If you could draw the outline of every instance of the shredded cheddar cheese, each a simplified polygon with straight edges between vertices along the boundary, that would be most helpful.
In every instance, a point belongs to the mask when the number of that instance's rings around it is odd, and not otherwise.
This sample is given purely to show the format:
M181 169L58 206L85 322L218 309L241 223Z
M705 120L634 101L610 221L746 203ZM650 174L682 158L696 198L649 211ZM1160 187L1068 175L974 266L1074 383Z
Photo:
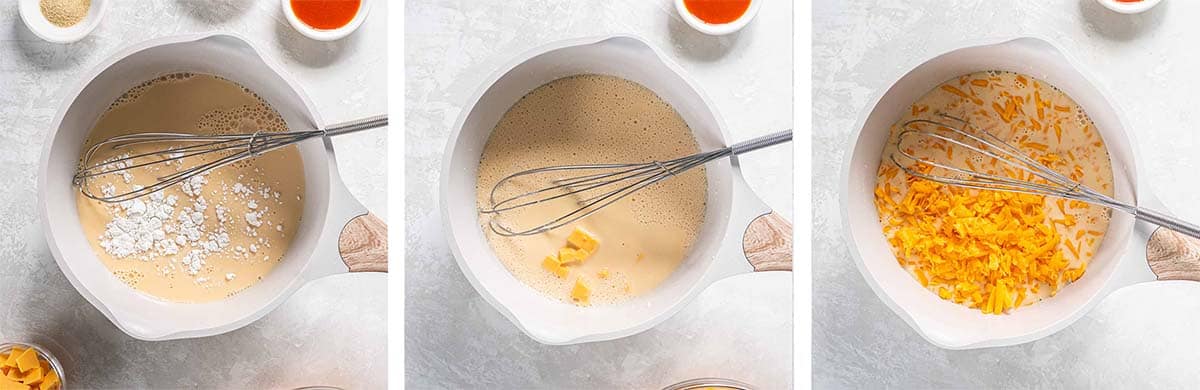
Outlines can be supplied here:
M940 297L977 308L988 314L999 314L1017 306L1024 300L1025 290L1044 284L1056 292L1064 283L1076 280L1083 274L1086 264L1070 269L1069 262L1057 248L1065 241L1047 222L1048 218L1043 208L1045 201L1043 196L993 191L967 190L918 179L910 183L908 192L897 202L890 202L891 196L876 197L881 209L887 208L895 211L885 221L894 232L889 241L896 250L901 265L915 269L921 284L928 288L935 288ZM876 194L884 194L881 186Z

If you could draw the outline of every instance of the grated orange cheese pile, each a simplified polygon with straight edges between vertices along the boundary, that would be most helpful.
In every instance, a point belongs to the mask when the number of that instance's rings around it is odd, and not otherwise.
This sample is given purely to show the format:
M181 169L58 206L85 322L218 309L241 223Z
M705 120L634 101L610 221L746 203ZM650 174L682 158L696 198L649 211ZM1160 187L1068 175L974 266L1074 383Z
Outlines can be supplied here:
M1000 314L1055 294L1065 285L1081 278L1107 226L1108 210L1081 202L1026 194L960 188L904 175L899 168L889 163L880 166L874 198L883 229L900 265L906 268L922 286L944 299L975 308L987 314ZM901 123L914 118L939 119L938 112L965 119L1012 144L1037 161L1076 180L1111 195L1111 173L1107 153L1090 120L1068 95L1040 81L1010 72L979 72L949 80L922 97L891 130L895 142ZM907 153L952 166L1023 180L1040 180L1029 174L954 144L937 140L904 146ZM929 174L935 167L920 165L911 167ZM884 162L896 148L894 141L884 152Z
M1051 296L1065 283L1077 280L1086 270L1086 261L1073 268L1058 248L1064 240L1052 226L1044 209L1045 200L1043 196L1005 192L964 189L910 177L909 190L897 201L893 199L886 184L876 187L877 209L894 211L883 220L894 233L889 240L898 253L897 257L903 266L911 266L920 283L927 288L933 287L941 298L968 305L989 314L998 314L1022 305L1026 299L1026 290L1036 294L1043 288L1050 288Z

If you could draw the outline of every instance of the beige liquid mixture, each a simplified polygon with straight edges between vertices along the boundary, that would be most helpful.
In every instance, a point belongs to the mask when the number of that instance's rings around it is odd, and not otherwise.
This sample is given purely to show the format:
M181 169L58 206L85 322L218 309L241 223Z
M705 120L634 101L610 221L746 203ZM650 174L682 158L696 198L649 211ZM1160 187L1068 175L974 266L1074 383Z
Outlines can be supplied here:
M256 283L281 261L302 219L304 184L302 159L296 146L291 146L226 166L153 195L116 204L103 203L78 194L77 203L82 227L95 253L114 275L135 289L163 300L179 302L203 302L224 299ZM233 82L214 76L199 74L171 74L141 84L118 98L92 129L83 151L95 143L118 135L148 132L177 132L199 134L220 134L288 131L283 119L257 95ZM131 170L131 175L105 175L87 184L95 193L119 193L139 185L148 186L155 178L194 164L201 157L188 157L181 165L158 165L152 168ZM164 145L145 145L118 151L104 149L91 161L106 161L144 151L162 149Z
M900 202L911 187L910 178L893 164L890 158L896 151L896 141L904 123L914 119L927 119L952 124L937 114L942 113L963 119L1013 145L1042 162L1050 168L1109 196L1113 194L1113 176L1108 153L1103 141L1085 112L1066 94L1043 81L1011 72L988 71L972 73L947 81L920 98L891 128L891 138L884 150L877 179L877 204L886 237L893 239L900 221L892 221L893 209L878 197L885 193L894 202ZM1056 249L1070 262L1070 268L1078 268L1091 258L1100 244L1109 224L1110 210L1103 207L1046 196L1043 207L1046 217L1045 224L1052 226L1063 241ZM951 166L967 168L1000 176L1016 177L1007 165L947 142L906 143L909 152L926 159ZM1034 303L1054 293L1056 289L1043 286L1022 301L1021 306ZM897 250L897 256L915 278L920 279L911 265L920 261ZM946 286L930 279L927 288L935 292ZM977 198L984 195L980 190L966 190ZM1064 223L1069 218L1074 224Z
M707 184L704 168L700 167L645 189L571 225L533 236L504 237L494 233L488 226L491 215L481 214L482 229L498 257L519 280L552 298L571 303L570 292L577 279L591 287L591 304L609 304L622 301L654 289L680 265L696 238L704 218ZM639 162L677 158L698 152L698 146L688 126L673 108L644 86L614 76L580 75L555 80L528 93L510 108L493 131L482 153L477 184L477 202L482 210L489 208L491 188L503 177L519 171L541 167L572 164ZM561 279L540 266L544 258L561 248L574 228L582 228L599 240L599 249L580 266L571 267L570 275ZM535 226L567 213L576 206L573 201L507 213L496 218L521 226Z

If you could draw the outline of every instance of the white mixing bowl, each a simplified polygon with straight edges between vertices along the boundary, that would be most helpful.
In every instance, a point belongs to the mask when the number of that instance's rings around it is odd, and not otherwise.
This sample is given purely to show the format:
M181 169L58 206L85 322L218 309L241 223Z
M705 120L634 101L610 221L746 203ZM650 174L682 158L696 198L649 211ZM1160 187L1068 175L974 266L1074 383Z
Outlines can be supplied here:
M243 39L226 34L201 34L157 39L134 45L104 61L82 78L79 86L71 90L52 124L42 155L38 180L40 210L48 244L62 272L81 294L125 333L142 340L162 340L206 336L231 331L261 318L308 281L351 270L386 271L386 254L380 265L378 253L387 243L362 238L378 232L379 222L347 191L338 174L329 139L305 141L299 145L306 182L302 223L282 261L258 283L227 299L204 303L177 303L160 300L140 292L118 280L95 255L80 225L76 204L77 188L71 184L86 136L111 103L130 88L158 76L179 72L205 73L220 76L253 90L278 111L290 129L317 129L324 124L298 84ZM343 257L355 260L360 253L374 253L371 263L343 262ZM373 247L362 246L362 242L374 242ZM339 249L340 238L345 248Z
M997 40L967 46L932 58L908 72L877 98L871 111L859 120L848 151L841 182L841 205L848 241L854 248L855 263L867 282L881 300L931 343L950 349L965 349L1017 344L1039 339L1064 328L1079 318L1113 290L1139 282L1172 278L1161 272L1156 276L1147 263L1147 243L1155 227L1135 220L1128 214L1114 211L1107 234L1082 278L1063 288L1056 296L1005 315L989 315L943 299L922 287L897 261L884 237L874 202L876 175L890 127L912 103L942 82L967 73L988 70L1002 70L1023 73L1043 80L1059 88L1076 101L1093 120L1110 153L1117 199L1153 209L1162 209L1145 184L1137 181L1133 143L1118 111L1103 92L1060 50L1040 39L1021 38L1009 40ZM1152 245L1171 245L1156 234Z
M759 270L791 270L791 228L771 211L746 185L735 160L718 160L707 165L708 190L705 222L691 252L677 270L653 291L621 304L581 307L554 300L523 284L509 272L492 251L480 227L476 201L476 175L484 145L497 122L518 99L535 88L556 79L576 74L605 74L624 78L644 85L674 107L692 130L702 151L726 147L729 140L719 116L698 88L680 69L646 43L634 37L618 36L569 40L550 44L519 56L488 79L470 101L453 128L440 177L442 219L457 263L477 292L528 335L545 344L572 344L625 337L648 329L670 317L712 282L732 275ZM743 251L744 236L776 236L779 240L750 240L749 250ZM748 258L754 258L758 265L754 268Z

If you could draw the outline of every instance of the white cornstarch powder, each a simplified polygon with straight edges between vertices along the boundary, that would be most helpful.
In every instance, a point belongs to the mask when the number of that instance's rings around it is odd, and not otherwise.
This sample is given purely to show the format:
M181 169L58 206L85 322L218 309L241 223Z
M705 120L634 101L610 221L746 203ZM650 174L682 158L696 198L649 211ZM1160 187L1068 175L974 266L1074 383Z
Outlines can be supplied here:
M196 175L180 183L181 189L184 193L190 196L196 196L200 194L203 186L207 181L203 175Z
M107 253L117 258L131 258L143 261L152 261L159 257L167 257L182 254L181 258L162 268L161 272L166 276L176 269L194 277L205 269L207 256L224 251L231 242L226 226L234 222L229 208L218 204L211 206L203 194L208 181L204 175L198 175L179 183L182 192L188 196L184 199L158 192L143 197L122 202L109 207L114 217L107 225L99 244ZM270 209L249 197L260 192L266 198L271 198L269 188L257 190L243 183L235 183L231 188L222 183L221 200L239 202L252 211L244 215L247 233L257 238L257 228L263 224L262 217ZM258 252L260 246L270 247L270 241L258 236L256 244L251 244L248 249L241 246L232 249L233 255L248 259L252 253ZM215 231L208 231L208 212L210 207L217 221ZM100 187L104 195L111 196L117 192L115 186L109 183ZM197 277L193 280L201 285L210 281L208 277ZM225 281L231 281L237 276L233 273L225 273ZM142 186L132 185L132 190L141 190ZM282 231L282 225L277 225L275 230Z
M164 225L170 223L176 201L174 196L166 197L163 193L159 192L145 197L119 203L116 207L120 209L113 220L106 225L106 230L100 241L100 246L113 256L121 258L137 255L143 260L149 261L151 257L146 252L155 251L163 255L171 255L178 252L178 247L175 242L168 240ZM107 193L113 191L110 186L101 190Z

